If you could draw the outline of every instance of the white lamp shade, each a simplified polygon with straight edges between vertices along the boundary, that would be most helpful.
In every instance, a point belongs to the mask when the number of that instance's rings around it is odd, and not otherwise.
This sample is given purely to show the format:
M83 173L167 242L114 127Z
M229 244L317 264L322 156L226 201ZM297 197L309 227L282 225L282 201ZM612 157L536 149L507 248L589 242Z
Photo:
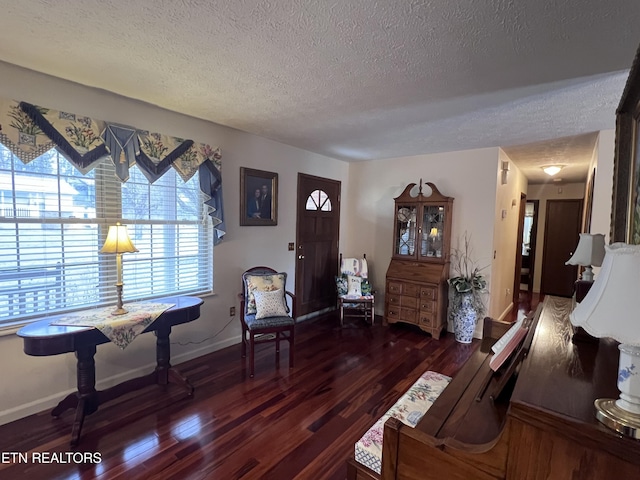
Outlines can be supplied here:
M118 224L110 226L108 232L104 245L100 251L100 253L129 253L138 252L138 249L133 244L128 235L127 226Z
M568 265L597 266L601 266L605 255L605 242L603 234L593 234L581 233L577 247L571 258L564 264Z
M630 245L622 243L616 243L605 247L606 252L600 273L582 302L578 304L571 314L570 319L572 324L583 328L591 335L598 338L609 337L627 345L640 346L640 319L637 314L640 310L640 245Z

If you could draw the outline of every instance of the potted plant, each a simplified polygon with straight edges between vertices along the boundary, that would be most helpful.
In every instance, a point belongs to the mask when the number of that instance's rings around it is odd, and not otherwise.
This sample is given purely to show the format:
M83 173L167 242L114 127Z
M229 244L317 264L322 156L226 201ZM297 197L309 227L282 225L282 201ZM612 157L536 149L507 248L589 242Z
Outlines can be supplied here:
M471 238L465 231L463 248L453 248L451 255L451 265L454 275L448 281L450 286L449 299L449 317L453 323L455 339L461 343L471 343L478 320L485 314L484 295L487 283L481 272L485 267L480 268L477 261L472 258Z

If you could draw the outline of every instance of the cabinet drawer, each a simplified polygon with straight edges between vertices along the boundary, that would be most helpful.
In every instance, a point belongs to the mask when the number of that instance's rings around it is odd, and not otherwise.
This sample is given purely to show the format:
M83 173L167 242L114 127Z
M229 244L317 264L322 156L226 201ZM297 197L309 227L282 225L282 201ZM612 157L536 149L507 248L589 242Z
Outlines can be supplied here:
M415 297L405 296L407 295L402 295L400 298L400 303L401 307L405 308L409 308L417 310L419 307L419 299Z
M418 297L420 292L420 286L414 284L407 283L403 284L403 289L402 294L408 296L414 297Z
M417 323L417 311L414 309L404 308L400 308L400 312L399 317L400 321L411 323Z
M386 316L387 318L393 321L398 321L400 318L400 309L396 307L390 307L387 309Z
M419 308L421 312L428 313L432 313L436 311L437 309L437 303L429 300L423 299L421 299L419 303Z
M388 303L390 307L392 306L399 307L401 302L401 296L396 294L389 294L388 296L387 294Z
M422 312L421 312L419 316L419 324L425 326L431 327L435 326L435 323L432 315Z
M401 294L403 289L402 288L403 284L401 282L389 281L388 284L388 293L393 294Z
M423 299L437 300L437 291L435 287L421 287L420 292L420 297Z

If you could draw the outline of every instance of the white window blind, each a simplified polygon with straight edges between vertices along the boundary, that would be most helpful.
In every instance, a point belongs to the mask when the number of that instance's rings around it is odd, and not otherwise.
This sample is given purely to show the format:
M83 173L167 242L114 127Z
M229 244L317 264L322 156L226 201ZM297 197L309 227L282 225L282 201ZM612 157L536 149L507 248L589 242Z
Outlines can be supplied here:
M98 253L104 242L109 226L119 221L128 227L129 236L140 252L123 254L124 302L161 297L173 294L194 294L211 292L213 287L213 231L196 175L185 183L173 169L151 184L136 167L130 169L131 178L123 184L115 178L113 163L108 159L84 176L55 150L51 150L26 165L0 144L0 326L50 314L116 303L116 255Z

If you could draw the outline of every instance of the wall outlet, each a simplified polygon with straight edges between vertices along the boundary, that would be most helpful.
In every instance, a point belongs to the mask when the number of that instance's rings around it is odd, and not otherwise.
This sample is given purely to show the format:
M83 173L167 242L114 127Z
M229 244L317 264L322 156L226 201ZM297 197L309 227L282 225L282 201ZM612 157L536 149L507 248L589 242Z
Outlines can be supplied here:
M288 244L288 251L293 251L294 249L294 244L295 243L291 242L289 243Z
M235 306L231 306L229 310L229 316L235 316Z

